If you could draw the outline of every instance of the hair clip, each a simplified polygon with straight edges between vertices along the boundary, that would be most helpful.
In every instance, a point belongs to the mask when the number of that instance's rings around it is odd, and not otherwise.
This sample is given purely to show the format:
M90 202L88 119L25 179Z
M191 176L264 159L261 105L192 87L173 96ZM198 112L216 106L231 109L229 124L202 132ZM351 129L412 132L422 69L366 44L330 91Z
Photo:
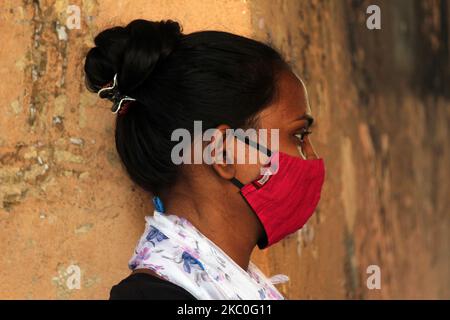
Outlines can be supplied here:
M133 101L137 101L135 99L125 96L119 102L115 102L110 110L114 113L124 114L126 112L125 103L127 107L129 103Z
M124 104L124 103L129 102L136 101L136 99L130 97L125 95L123 95L118 91L117 74L117 72L114 76L114 77L112 85L108 86L106 86L98 91L97 93L99 97L103 99L107 99L113 102L113 106L111 107L111 111L114 113L118 113L121 109Z

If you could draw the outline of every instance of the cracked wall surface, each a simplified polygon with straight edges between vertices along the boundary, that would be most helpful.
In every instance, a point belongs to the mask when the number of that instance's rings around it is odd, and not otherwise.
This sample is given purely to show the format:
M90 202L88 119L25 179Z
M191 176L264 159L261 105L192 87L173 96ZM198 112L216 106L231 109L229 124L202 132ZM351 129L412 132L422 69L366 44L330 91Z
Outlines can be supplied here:
M278 288L288 299L333 298L449 298L450 269L449 202L450 155L449 134L449 4L443 0L407 1L333 1L257 0L202 1L122 0L34 1L2 0L0 10L1 44L0 49L1 105L0 128L0 299L107 299L111 286L128 275L127 262L144 227L144 216L153 210L150 196L133 185L122 169L114 145L114 115L109 112L109 105L85 89L82 66L84 57L97 33L107 27L118 24L124 25L134 18L178 20L186 32L213 29L233 32L268 42L280 50L307 85L313 112L318 124L312 138L319 154L325 159L327 174L322 200L316 213L304 228L268 250L254 252L252 260L268 274L285 273L292 279ZM382 29L370 31L365 27L366 9L369 4L379 4L382 14ZM380 265L382 290L369 290L366 285L368 265ZM70 265L80 266L81 289L70 289L67 285ZM68 5L80 7L80 29L67 28Z

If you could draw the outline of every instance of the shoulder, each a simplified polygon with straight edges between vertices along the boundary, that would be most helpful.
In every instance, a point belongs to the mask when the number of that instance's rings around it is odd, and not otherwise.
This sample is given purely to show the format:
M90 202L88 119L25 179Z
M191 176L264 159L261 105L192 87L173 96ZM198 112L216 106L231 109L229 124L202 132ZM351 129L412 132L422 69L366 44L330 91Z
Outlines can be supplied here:
M196 298L185 289L168 281L163 280L149 274L143 273L133 273L112 287L110 293L110 300L196 300Z

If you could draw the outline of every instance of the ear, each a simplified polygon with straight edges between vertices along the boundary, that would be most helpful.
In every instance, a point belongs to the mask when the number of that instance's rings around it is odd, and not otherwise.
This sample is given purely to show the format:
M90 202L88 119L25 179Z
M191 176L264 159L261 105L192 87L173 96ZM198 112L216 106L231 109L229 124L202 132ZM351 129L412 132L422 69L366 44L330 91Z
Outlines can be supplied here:
M236 172L236 162L234 158L234 142L233 137L227 137L226 130L231 128L227 125L223 124L216 127L218 133L213 137L212 142L215 145L214 150L211 154L215 159L215 160L211 166L218 176L224 179L229 180L235 176Z

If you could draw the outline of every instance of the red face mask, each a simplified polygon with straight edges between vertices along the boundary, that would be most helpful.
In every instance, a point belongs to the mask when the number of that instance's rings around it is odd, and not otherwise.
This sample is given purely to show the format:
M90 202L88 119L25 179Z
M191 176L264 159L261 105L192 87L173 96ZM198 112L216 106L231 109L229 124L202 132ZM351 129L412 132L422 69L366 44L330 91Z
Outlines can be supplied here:
M235 178L230 181L240 189L240 193L257 216L264 228L265 234L257 243L259 249L264 249L278 242L288 235L297 231L305 224L312 215L318 204L325 175L325 168L323 159L315 159L307 160L278 151L273 153L268 150L269 158L268 164L264 166L265 172L255 180L245 185ZM254 146L259 144L252 141L248 142L246 139L242 141ZM258 150L267 149L260 147Z

